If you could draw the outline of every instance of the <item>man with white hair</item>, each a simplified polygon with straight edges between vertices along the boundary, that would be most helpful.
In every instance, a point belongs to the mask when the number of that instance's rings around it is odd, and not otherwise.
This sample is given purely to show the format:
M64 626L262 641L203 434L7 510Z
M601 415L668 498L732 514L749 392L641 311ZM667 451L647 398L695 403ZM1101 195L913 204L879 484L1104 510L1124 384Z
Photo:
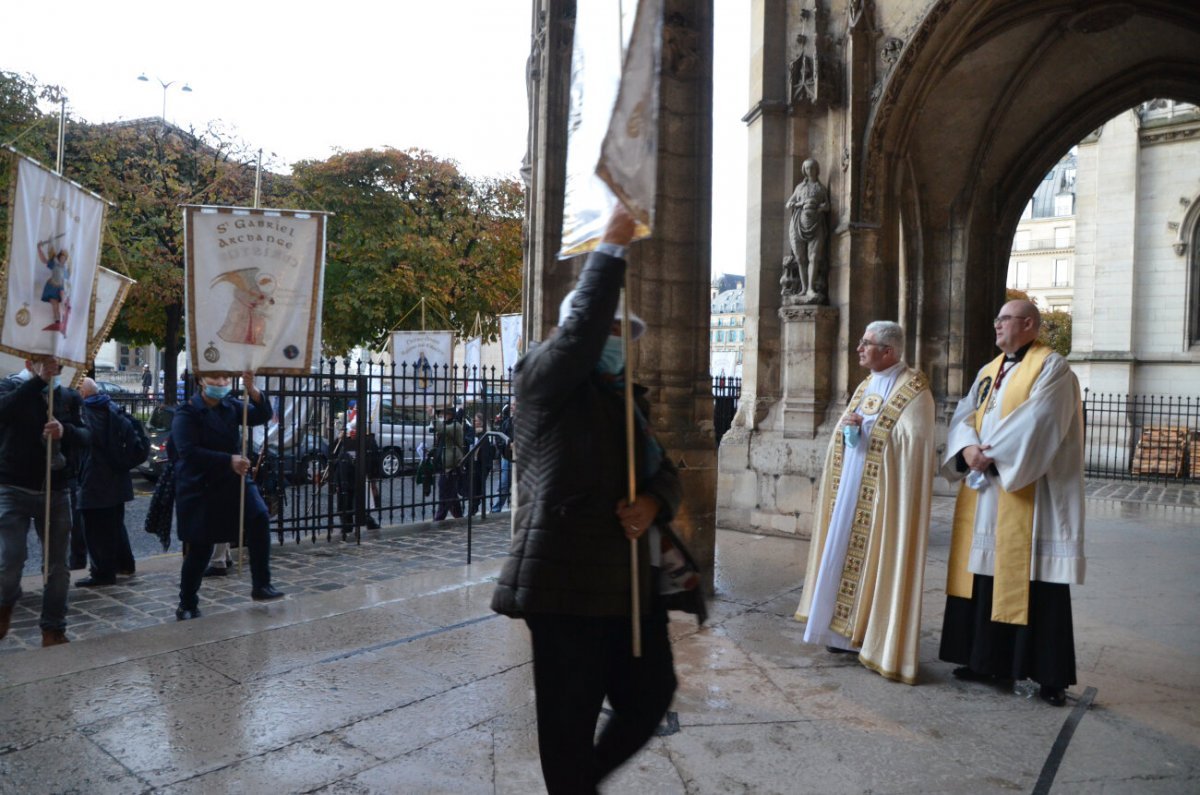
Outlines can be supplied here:
M803 593L795 618L806 623L804 642L826 645L830 653L855 653L862 664L887 678L911 684L916 683L921 600L934 471L934 402L924 373L903 364L904 331L891 320L870 322L857 348L860 364L872 372L858 387L829 442L812 536Z

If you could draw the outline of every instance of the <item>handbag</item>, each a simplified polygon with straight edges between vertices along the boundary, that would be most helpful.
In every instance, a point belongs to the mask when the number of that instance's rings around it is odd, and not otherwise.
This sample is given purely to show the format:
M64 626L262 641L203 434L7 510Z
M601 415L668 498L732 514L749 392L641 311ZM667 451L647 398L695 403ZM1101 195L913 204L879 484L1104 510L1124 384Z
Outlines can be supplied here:
M658 594L666 609L686 612L696 616L698 625L703 625L707 618L707 605L699 574L699 569L689 551L670 525L660 525L660 538L661 564L657 581Z

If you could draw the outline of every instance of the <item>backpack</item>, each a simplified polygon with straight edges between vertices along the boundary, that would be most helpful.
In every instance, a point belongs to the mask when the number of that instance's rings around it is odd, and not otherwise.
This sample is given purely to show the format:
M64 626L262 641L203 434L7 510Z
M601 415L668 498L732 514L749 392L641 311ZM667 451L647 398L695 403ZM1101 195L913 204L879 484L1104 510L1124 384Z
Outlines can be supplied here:
M108 433L108 453L113 462L123 469L133 469L147 460L150 450L150 441L141 422L121 409L113 407L109 414Z

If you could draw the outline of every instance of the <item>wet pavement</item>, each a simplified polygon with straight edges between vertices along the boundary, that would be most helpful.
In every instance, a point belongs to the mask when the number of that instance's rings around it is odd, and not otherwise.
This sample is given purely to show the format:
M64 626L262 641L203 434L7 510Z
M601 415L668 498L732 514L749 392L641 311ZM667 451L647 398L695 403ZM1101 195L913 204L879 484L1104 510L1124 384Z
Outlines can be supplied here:
M247 574L234 583L206 580L201 592L212 604L203 619L127 629L78 630L72 613L71 645L23 651L21 638L0 640L0 687L0 792L541 793L528 640L523 623L496 616L487 608L494 580L508 526L496 521L479 531L473 566L436 551L461 543L462 524L383 531L359 547L321 542L273 547L277 581L290 595L273 603L250 603ZM703 629L677 615L671 629L680 684L665 730L602 788L613 793L1074 792L1200 792L1200 577L1200 511L1175 504L1088 499L1088 584L1072 588L1079 678L1064 709L1044 705L1020 682L1015 689L957 681L937 658L952 502L937 497L926 579L919 685L890 683L850 659L801 643L803 626L793 620L809 545L800 540L719 531L712 617ZM123 591L147 596L157 562L148 560ZM177 583L177 555L161 571L165 590Z

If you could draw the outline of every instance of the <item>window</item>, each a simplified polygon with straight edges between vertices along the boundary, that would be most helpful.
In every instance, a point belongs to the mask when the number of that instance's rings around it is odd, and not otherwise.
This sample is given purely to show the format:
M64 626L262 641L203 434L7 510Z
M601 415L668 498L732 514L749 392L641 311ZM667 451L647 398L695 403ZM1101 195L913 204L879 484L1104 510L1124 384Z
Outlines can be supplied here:
M1067 286L1071 285L1072 275L1071 261L1067 259L1055 259L1054 264L1053 286Z
M1054 247L1060 249L1070 247L1071 243L1070 227L1055 227L1054 232Z
M1069 193L1055 195L1054 204L1054 212L1055 216L1068 216L1073 215L1073 205L1074 195Z
M1019 261L1010 266L1009 277L1009 287L1016 289L1027 289L1029 285L1029 263L1024 261Z

